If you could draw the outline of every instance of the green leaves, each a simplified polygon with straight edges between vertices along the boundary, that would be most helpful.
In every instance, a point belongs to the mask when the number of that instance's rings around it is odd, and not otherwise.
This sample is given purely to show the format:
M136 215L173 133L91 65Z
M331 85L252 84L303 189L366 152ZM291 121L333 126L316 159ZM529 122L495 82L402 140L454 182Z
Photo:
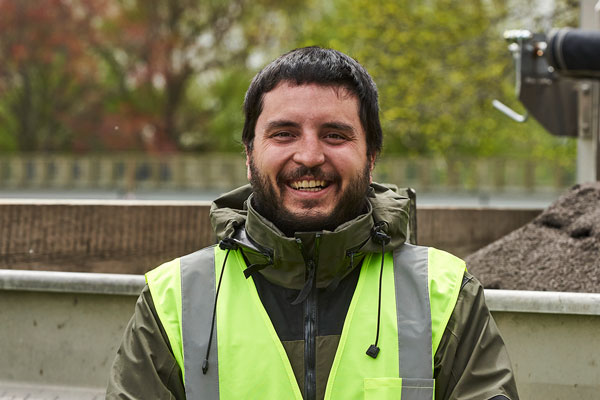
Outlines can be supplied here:
M494 156L550 159L561 165L574 160L575 141L549 135L534 120L519 125L490 107L495 97L517 110L523 110L513 94L514 67L501 35L504 29L536 24L541 28L576 22L576 1L558 0L551 20L543 20L532 1L511 3L485 0L328 0L255 0L73 0L68 2L57 0L0 0L0 55L4 61L0 66L0 150L46 151L53 150L238 151L243 119L241 108L245 90L258 69L282 53L296 47L314 44L338 49L358 59L368 69L379 87L385 153L453 158Z
M303 45L315 43L341 50L356 58L366 67L377 83L380 94L381 117L385 135L384 152L423 156L440 155L457 158L464 156L574 157L574 144L546 134L534 121L520 126L492 108L491 101L498 97L518 108L518 102L514 101L512 59L502 38L502 23L507 22L507 12L503 5L495 6L483 0L435 0L420 2L401 0L393 1L335 0L330 7L322 6L320 18L312 19L304 23L299 43Z

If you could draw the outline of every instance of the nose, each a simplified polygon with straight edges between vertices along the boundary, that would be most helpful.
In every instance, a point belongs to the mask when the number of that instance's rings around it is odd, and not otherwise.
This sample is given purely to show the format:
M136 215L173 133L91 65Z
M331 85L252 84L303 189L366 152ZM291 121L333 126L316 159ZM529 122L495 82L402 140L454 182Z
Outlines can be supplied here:
M304 134L299 142L297 142L297 147L294 152L293 161L307 167L314 167L323 164L325 160L325 156L323 144L317 134L308 135Z

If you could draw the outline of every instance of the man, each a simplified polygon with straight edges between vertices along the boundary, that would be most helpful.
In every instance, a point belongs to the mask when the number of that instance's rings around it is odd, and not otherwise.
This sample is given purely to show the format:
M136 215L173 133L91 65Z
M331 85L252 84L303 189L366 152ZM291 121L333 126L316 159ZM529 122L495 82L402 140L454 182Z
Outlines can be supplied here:
M444 252L405 243L409 234L408 199L385 187L371 182L371 172L382 144L376 86L364 68L350 57L333 50L310 47L288 52L264 68L253 80L246 95L243 140L246 149L249 185L217 198L211 209L211 220L221 243L165 264L147 274L147 286L141 294L111 372L106 398L147 399L400 399L518 399L507 351L484 302L482 286L465 270L464 262Z

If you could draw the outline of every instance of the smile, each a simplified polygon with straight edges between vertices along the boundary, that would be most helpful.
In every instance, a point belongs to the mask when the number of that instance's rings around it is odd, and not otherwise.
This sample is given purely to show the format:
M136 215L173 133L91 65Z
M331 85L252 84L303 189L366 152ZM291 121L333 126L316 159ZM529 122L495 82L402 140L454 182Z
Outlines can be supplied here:
M289 183L289 186L296 190L306 191L310 191L314 192L319 191L323 189L329 185L326 181L322 180L299 180L297 181L293 181Z

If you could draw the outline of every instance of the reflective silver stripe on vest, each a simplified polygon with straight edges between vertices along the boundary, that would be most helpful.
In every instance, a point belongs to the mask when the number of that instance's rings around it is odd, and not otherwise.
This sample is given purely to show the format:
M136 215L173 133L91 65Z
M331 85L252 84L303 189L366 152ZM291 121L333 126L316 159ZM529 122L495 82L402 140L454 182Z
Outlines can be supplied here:
M434 386L434 380L430 378L431 379L409 379L403 378L402 381L401 399L416 400L433 400Z
M396 298L399 359L399 376L431 380L433 376L432 355L432 327L428 284L428 248L409 244L405 244L394 251L394 275Z
M209 366L206 376L202 372L202 363L205 357L210 333L213 306L215 298L215 280L214 247L209 247L184 257L180 259L182 293L182 335L185 373L185 389L187 399L219 399L218 372L217 336L216 325L213 334L209 359Z

